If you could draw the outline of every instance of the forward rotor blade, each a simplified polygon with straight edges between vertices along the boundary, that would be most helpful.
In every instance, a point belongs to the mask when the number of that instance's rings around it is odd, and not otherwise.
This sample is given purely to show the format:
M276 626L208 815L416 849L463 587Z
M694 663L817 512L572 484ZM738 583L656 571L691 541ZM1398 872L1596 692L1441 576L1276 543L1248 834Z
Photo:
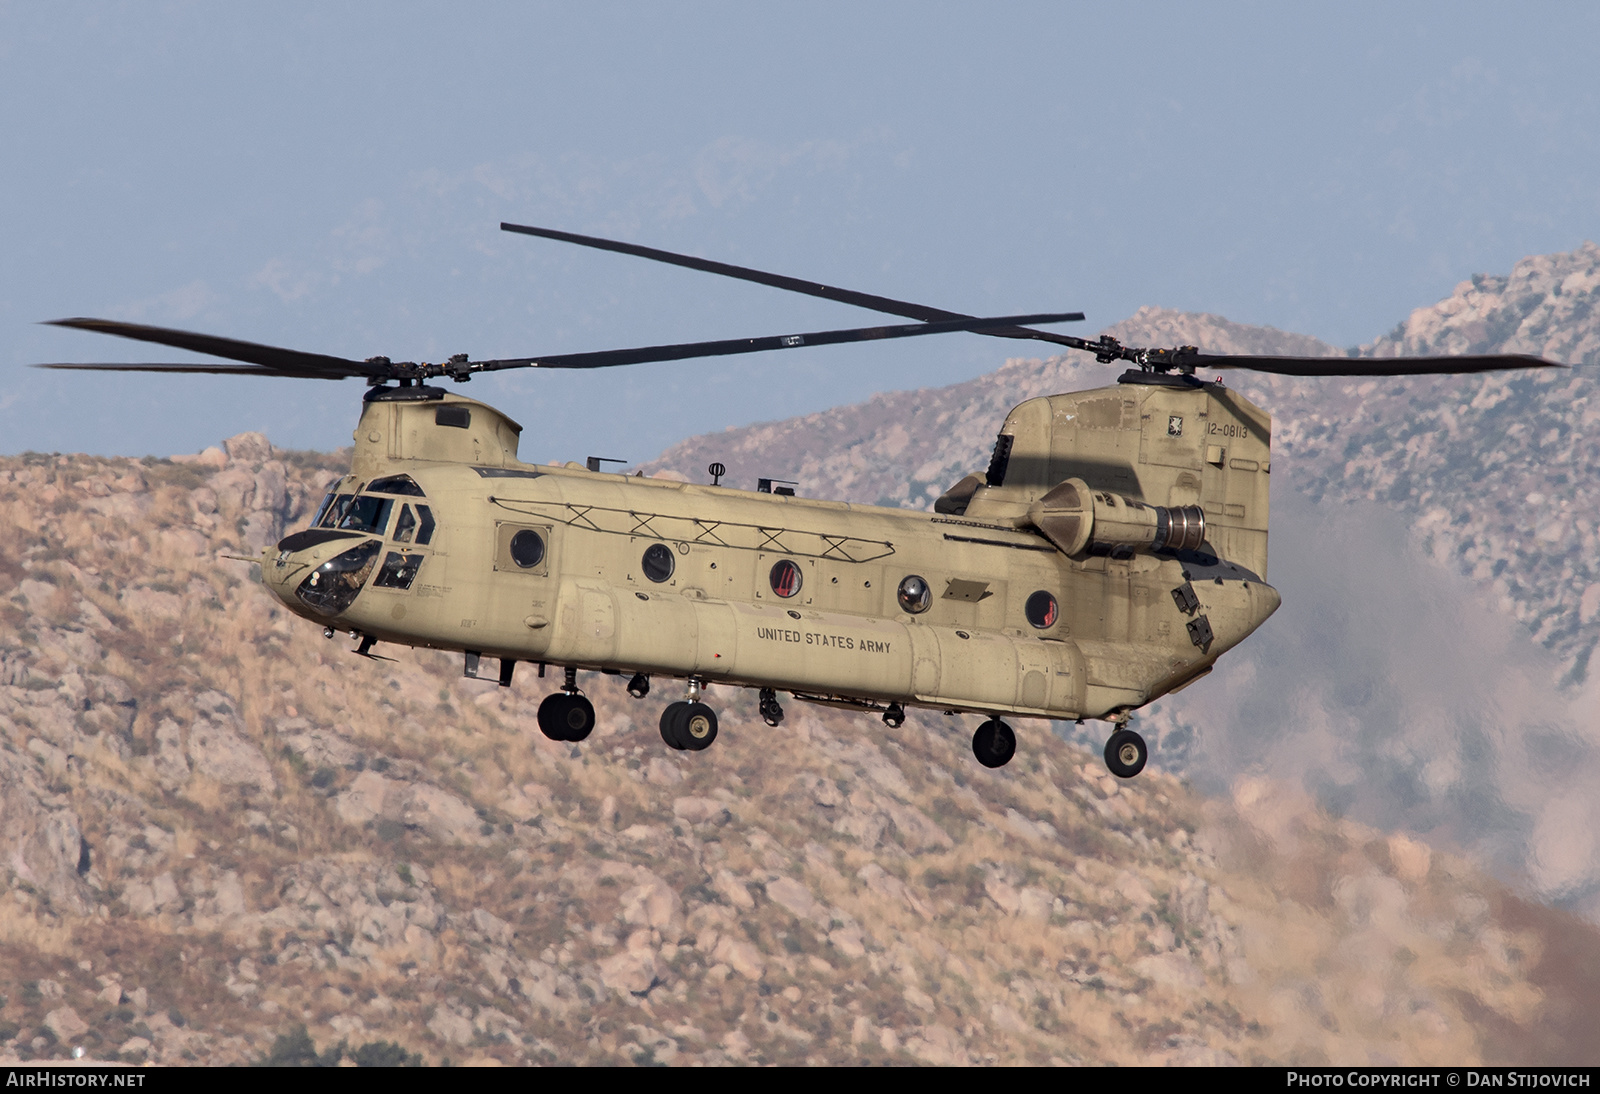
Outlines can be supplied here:
M504 231L557 240L595 249L610 251L769 286L801 294L853 305L880 312L928 322L972 318L965 314L739 266L618 241L543 228L501 222ZM1009 338L1042 340L1081 349L1082 339L1013 326L982 330L986 334Z
M1442 374L1459 374L1516 369L1545 368L1564 368L1568 366L1533 356L1517 354L1374 358L1323 358L1240 355L1215 355L1200 353L1180 358L1187 365L1192 363L1195 369L1247 369L1260 372L1309 377L1363 376L1372 377Z
M982 318L965 317L941 322L835 330L776 336L654 346L533 358L501 359L469 363L470 371L475 372L525 367L544 368L592 368L691 358L751 353L818 345L825 345L898 338L963 331L986 333L994 329L1022 324L1082 321L1083 314L1075 312Z
M31 367L56 370L119 371L159 373L190 373L240 375L286 378L309 378L333 380L347 379L350 374L337 374L327 371L305 371L271 368L245 364L201 363L41 363Z
M379 375L383 370L367 363L326 355L309 353L199 333L96 318L70 318L46 322L50 325L90 331L202 353L259 366L276 374L333 378ZM215 371L215 366L196 365L193 371ZM122 366L118 370L151 371L140 367ZM173 367L163 366L153 371L175 371Z

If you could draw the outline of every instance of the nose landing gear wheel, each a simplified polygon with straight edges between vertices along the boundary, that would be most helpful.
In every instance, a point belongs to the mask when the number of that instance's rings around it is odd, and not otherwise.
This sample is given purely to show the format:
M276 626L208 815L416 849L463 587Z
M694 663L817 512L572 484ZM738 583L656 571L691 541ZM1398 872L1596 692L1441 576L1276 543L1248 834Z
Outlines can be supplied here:
M555 741L576 742L586 739L592 731L597 720L591 701L579 694L556 693L546 697L539 707L537 718L540 730L550 739Z
M1119 778L1130 779L1139 774L1145 766L1148 756L1147 744L1138 733L1124 728L1112 734L1105 747L1104 756L1108 769Z
M1003 766L1011 760L1016 750L1015 734L1006 723L998 719L990 719L981 724L973 735L972 746L974 754L980 764L988 768L997 768Z

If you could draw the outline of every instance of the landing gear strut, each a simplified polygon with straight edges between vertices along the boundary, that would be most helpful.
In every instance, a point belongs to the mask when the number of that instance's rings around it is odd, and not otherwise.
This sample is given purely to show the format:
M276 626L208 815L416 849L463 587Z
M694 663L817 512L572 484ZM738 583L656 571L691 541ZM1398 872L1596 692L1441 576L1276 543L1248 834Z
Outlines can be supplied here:
M591 733L596 723L595 711L592 704L576 687L576 669L567 666L562 691L546 697L538 708L537 719L541 732L551 740L570 742L583 741Z
M975 756L982 765L988 768L998 768L1009 762L1016 752L1016 741L1014 733L1006 723L997 718L991 718L980 725L973 736L972 745Z
M691 678L688 683L687 700L669 704L662 713L659 730L665 743L677 750L704 750L716 739L718 728L717 716L709 706L699 701L699 696L704 683L698 678Z

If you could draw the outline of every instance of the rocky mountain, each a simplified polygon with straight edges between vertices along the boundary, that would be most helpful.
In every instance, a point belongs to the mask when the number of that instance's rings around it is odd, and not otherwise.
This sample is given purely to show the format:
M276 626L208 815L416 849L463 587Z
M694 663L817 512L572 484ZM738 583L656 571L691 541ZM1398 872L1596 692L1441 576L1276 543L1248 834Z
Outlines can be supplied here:
M1463 859L1329 813L1286 780L1249 775L1211 799L1158 771L1119 785L1092 753L1025 724L1019 760L996 772L971 761L964 723L919 715L900 727L795 703L781 732L763 726L748 695L710 693L724 713L722 738L707 753L670 753L654 728L661 696L635 703L614 678L583 676L601 725L584 745L554 745L532 729L541 682L525 677L509 690L462 677L455 658L417 650L369 661L275 606L239 560L305 519L340 458L281 452L249 434L193 458L137 461L29 454L0 465L0 1027L5 1055L218 1063L312 1056L370 1061L415 1053L429 1063L1005 1062L1587 1062L1596 1052L1587 1022L1600 996L1596 929L1516 896Z

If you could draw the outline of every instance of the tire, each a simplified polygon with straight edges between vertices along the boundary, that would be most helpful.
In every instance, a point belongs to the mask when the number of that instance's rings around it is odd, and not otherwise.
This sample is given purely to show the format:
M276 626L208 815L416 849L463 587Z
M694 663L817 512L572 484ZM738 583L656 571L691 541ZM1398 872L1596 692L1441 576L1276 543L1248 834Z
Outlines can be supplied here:
M1123 729L1112 734L1105 747L1104 758L1108 769L1119 778L1130 779L1138 775L1145 767L1148 757L1147 746L1142 737L1134 731Z
M678 717L677 727L679 738L687 749L698 751L708 747L715 741L718 731L718 721L715 713L707 704L697 703L688 704Z
M554 741L565 741L564 716L567 696L562 693L555 693L548 696L542 701L537 713L537 720L540 731L548 738Z
M596 718L592 703L583 696L558 692L546 697L539 707L537 719L541 732L549 739L562 742L578 742L587 738L595 726Z
M980 764L990 769L1002 767L1012 759L1016 750L1016 741L1014 733L1008 725L999 719L991 719L981 724L975 732L972 741L973 752Z
M690 705L682 700L670 704L663 710L660 721L660 731L663 741L670 747L676 750L684 750L687 746L681 742L678 729L682 713Z

